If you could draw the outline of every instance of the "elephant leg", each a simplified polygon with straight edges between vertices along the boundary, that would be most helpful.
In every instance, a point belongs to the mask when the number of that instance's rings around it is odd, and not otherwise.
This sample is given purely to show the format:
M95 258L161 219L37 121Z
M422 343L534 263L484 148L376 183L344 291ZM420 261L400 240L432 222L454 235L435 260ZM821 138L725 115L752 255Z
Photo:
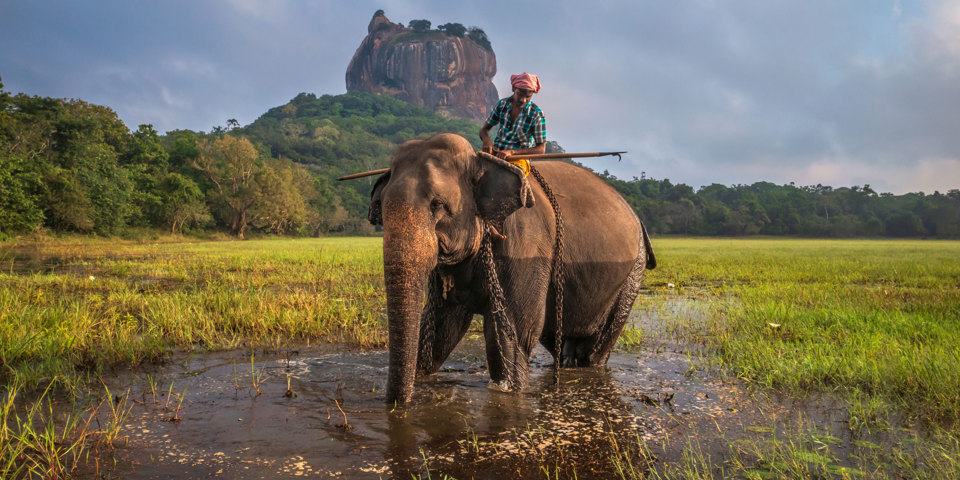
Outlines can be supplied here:
M506 314L515 327L513 331L500 325L492 314L484 314L484 333L488 366L492 383L499 389L520 391L529 385L529 360L543 327L543 307L524 312L512 312L508 308Z
M577 364L581 366L601 365L606 363L628 319L630 312L639 292L644 274L646 262L646 258L639 258L622 286L602 328L597 334L586 340L576 348Z
M436 311L432 318L422 318L421 336L418 359L418 376L429 375L437 372L469 329L473 315L463 305L446 305ZM432 340L425 338L423 326L428 322L432 323L434 332Z
M545 327L539 340L540 344L551 354L555 361L558 355L556 348L556 334L557 326L555 305L556 297L552 284L546 302L548 306L544 311L544 321ZM584 361L580 361L589 347L590 339L578 338L572 338L565 335L561 338L562 344L560 348L560 363L562 367L576 367L585 365ZM574 321L567 315L561 320L565 322Z
M564 367L580 367L589 365L588 360L590 346L593 342L593 339L571 338L573 339L563 339L561 365Z
M417 376L429 375L437 372L469 328L473 315L464 305L454 303L443 298L442 283L438 275L432 275L428 287L428 301L421 315L421 323L417 367Z

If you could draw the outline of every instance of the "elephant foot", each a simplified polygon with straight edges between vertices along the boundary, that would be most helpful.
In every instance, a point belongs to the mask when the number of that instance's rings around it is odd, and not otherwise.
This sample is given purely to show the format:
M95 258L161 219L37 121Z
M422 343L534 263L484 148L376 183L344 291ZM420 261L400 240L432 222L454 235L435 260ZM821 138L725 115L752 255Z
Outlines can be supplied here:
M590 359L590 346L588 340L571 338L569 339L564 339L561 356L561 366L568 368L591 366Z
M516 384L511 385L511 383L505 380L499 381L490 380L487 385L487 389L498 392L515 393L520 392L524 389L523 385Z
M498 382L490 380L487 385L487 389L500 392L511 392L511 390L508 381L502 381Z

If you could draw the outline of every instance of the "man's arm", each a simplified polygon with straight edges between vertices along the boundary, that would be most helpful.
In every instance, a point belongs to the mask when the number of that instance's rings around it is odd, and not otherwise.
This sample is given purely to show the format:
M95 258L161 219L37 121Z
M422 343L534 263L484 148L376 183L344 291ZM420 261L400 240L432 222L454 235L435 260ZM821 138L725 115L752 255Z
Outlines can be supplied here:
M517 149L497 151L495 155L499 158L504 159L511 156L521 156L524 154L541 154L545 153L545 143L539 143L533 147L529 147Z
M482 142L482 151L486 153L493 153L493 143L490 138L489 132L492 128L492 125L485 123L481 128L479 134L480 138Z

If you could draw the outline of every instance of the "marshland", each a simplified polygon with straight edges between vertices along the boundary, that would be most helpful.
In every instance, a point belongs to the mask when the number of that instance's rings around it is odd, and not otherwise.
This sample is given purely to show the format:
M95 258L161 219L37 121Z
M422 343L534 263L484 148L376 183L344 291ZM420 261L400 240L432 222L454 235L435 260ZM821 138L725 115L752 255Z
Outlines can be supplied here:
M660 266L648 272L628 324L606 368L565 368L555 386L550 354L538 349L532 358L530 388L519 394L489 390L479 319L438 374L419 381L414 399L407 407L384 403L387 363L381 239L373 237L229 241L162 237L142 242L74 236L27 236L0 244L0 380L3 386L0 473L6 477L150 478L160 475L260 478L280 475L356 478L749 478L956 478L960 473L960 261L960 241L653 238Z

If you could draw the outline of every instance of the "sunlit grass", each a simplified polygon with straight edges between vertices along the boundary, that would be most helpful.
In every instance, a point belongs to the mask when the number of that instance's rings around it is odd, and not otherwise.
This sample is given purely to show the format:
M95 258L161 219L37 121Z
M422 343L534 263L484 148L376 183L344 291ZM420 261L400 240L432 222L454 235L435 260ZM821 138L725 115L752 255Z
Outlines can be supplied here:
M663 318L688 340L693 339L712 348L706 361L752 384L790 392L823 391L838 392L849 397L878 396L927 419L950 421L960 419L960 242L947 241L716 239L667 238L654 241L660 267L648 273L646 284L662 295L651 307L645 307L642 296L638 308L651 308L662 315L664 296L682 298L698 295L713 306L708 314L681 312Z
M883 445L882 456L865 442L863 464L843 465L824 451L814 427L764 439L732 439L724 458L710 458L695 441L684 446L683 462L664 468L641 445L616 447L633 450L633 460L624 455L615 469L625 478L707 478L720 472L750 478L802 476L887 478L888 473L947 478L959 468L956 425L960 411L960 241L904 241L654 238L659 267L649 272L636 310L647 319L644 328L629 327L621 338L621 347L629 351L647 349L666 338L701 356L698 363L760 389L797 395L823 391L845 400L851 431L868 433L896 428L894 423L915 420L937 424L926 438ZM340 341L369 348L385 346L381 243L379 238L280 239L243 241L199 241L121 242L78 237L59 240L0 244L0 384L17 391L59 381L71 387L94 384L92 374L110 365L132 366L161 359L173 349L217 349ZM63 427L79 433L77 425L60 423L61 430L39 433L46 420L16 423L10 396L5 411L4 450L0 472L15 473L25 449L68 448L77 437L63 434ZM74 455L61 452L28 468L33 470ZM543 459L545 473L559 469ZM870 459L883 464L870 471Z
M948 480L957 478L960 473L960 436L956 433L937 427L922 435L912 431L880 443L860 439L846 440L830 434L829 429L814 424L802 416L789 420L764 420L761 424L748 427L746 432L721 433L718 438L689 437L667 438L661 442L651 443L638 437L632 442L618 442L612 434L609 439L611 453L610 462L619 478L626 480L653 479L664 480L730 478L760 479L813 478L845 480L852 479L884 479L919 478ZM677 450L678 460L673 462L658 461L657 455L668 450Z
M379 238L334 238L330 239L265 240L238 242L123 243L108 241L47 242L39 245L9 246L0 255L0 379L20 378L28 385L41 384L45 379L66 378L116 364L135 365L160 359L171 348L228 349L246 345L264 345L282 343L345 342L363 346L384 345L381 248Z
M122 242L77 238L1 246L0 254L0 378L18 377L30 386L59 375L92 371L113 364L135 365L160 359L172 348L230 349L240 346L318 342L346 342L364 346L384 346L382 258L379 238L282 239L243 241ZM657 313L656 328L680 341L708 346L715 355L706 358L724 371L757 385L790 391L839 390L854 396L881 396L932 419L957 419L960 410L960 242L664 238L654 242L661 267L647 273L646 284L653 294L642 295L637 308ZM621 345L639 348L651 333L628 328Z
M71 478L80 466L100 450L113 448L120 438L120 433L132 406L126 394L114 396L104 384L101 393L105 393L98 402L88 405L66 404L62 401L55 400L51 389L53 382L33 401L24 401L22 397L23 385L18 379L5 387L0 395L0 478L6 479L33 478Z

